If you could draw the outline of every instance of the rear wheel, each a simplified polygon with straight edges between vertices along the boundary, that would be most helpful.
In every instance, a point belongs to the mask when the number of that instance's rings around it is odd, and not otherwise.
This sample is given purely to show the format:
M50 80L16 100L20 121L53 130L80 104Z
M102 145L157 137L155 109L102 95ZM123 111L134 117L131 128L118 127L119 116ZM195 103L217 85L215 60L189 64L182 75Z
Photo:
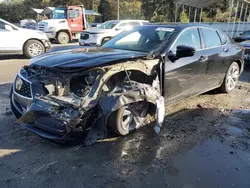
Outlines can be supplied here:
M112 129L115 132L120 135L126 135L135 130L137 127L142 126L143 123L145 122L146 118L149 108L149 103L144 101L140 102L138 102L127 105L122 107L116 111L111 114L108 121L108 127Z
M36 40L29 40L24 46L23 52L26 57L31 58L35 57L44 53L45 53L45 48L44 46L40 41Z
M230 65L230 66L224 79L223 83L220 88L220 91L224 93L228 93L234 89L235 88L239 78L240 74L240 69L238 63L234 62Z
M57 37L57 41L61 44L65 44L69 43L70 39L68 34L65 32L60 32Z

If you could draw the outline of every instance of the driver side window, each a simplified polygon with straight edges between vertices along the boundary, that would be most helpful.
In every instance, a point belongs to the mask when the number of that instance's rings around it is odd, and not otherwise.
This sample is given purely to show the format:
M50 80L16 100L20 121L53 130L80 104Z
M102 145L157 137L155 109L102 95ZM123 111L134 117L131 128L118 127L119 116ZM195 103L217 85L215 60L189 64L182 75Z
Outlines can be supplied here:
M78 18L80 15L80 13L78 9L70 9L69 12L69 17L72 18Z
M176 42L172 48L171 50L174 54L176 51L177 46L182 45L184 45L195 48L197 50L201 49L201 45L200 36L197 28L191 28L193 29L189 29L180 34L180 35Z

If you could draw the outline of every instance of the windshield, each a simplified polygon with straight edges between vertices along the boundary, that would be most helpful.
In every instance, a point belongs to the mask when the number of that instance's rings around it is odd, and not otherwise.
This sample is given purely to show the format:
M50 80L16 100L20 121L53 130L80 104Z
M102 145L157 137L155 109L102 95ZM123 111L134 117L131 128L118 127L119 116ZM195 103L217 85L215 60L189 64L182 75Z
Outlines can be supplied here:
M99 26L98 27L98 28L105 29L111 29L117 25L118 23L119 22L109 21L107 22L106 22L102 24Z
M242 34L245 35L250 35L250 31L246 31Z
M53 11L53 17L51 18L56 19L66 19L67 17L67 12L66 8L55 8Z
M104 48L110 48L128 50L146 52L150 52L155 49L159 47L164 41L168 40L170 36L174 33L174 29L172 28L160 27L141 27L126 31L118 35L103 45Z

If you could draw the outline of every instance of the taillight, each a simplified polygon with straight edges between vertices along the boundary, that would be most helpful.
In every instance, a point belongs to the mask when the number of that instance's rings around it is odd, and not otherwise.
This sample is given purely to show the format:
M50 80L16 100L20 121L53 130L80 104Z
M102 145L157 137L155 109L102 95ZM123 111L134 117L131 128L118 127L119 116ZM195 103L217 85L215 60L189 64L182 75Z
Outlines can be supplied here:
M242 49L244 52L246 48L243 46Z

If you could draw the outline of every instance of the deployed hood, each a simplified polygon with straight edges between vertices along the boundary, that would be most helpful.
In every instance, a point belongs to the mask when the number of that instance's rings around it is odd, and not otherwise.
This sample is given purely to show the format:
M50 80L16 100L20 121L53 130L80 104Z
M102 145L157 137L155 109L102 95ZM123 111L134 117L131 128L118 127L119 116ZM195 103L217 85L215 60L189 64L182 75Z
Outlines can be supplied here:
M129 59L141 57L144 57L148 55L148 53L131 51L123 50L112 49L102 48L80 48L78 49L62 51L47 53L37 57L31 59L31 65L35 65L45 67L71 68L77 68L75 67L84 68L89 68L93 67L107 64L111 64L119 61Z

